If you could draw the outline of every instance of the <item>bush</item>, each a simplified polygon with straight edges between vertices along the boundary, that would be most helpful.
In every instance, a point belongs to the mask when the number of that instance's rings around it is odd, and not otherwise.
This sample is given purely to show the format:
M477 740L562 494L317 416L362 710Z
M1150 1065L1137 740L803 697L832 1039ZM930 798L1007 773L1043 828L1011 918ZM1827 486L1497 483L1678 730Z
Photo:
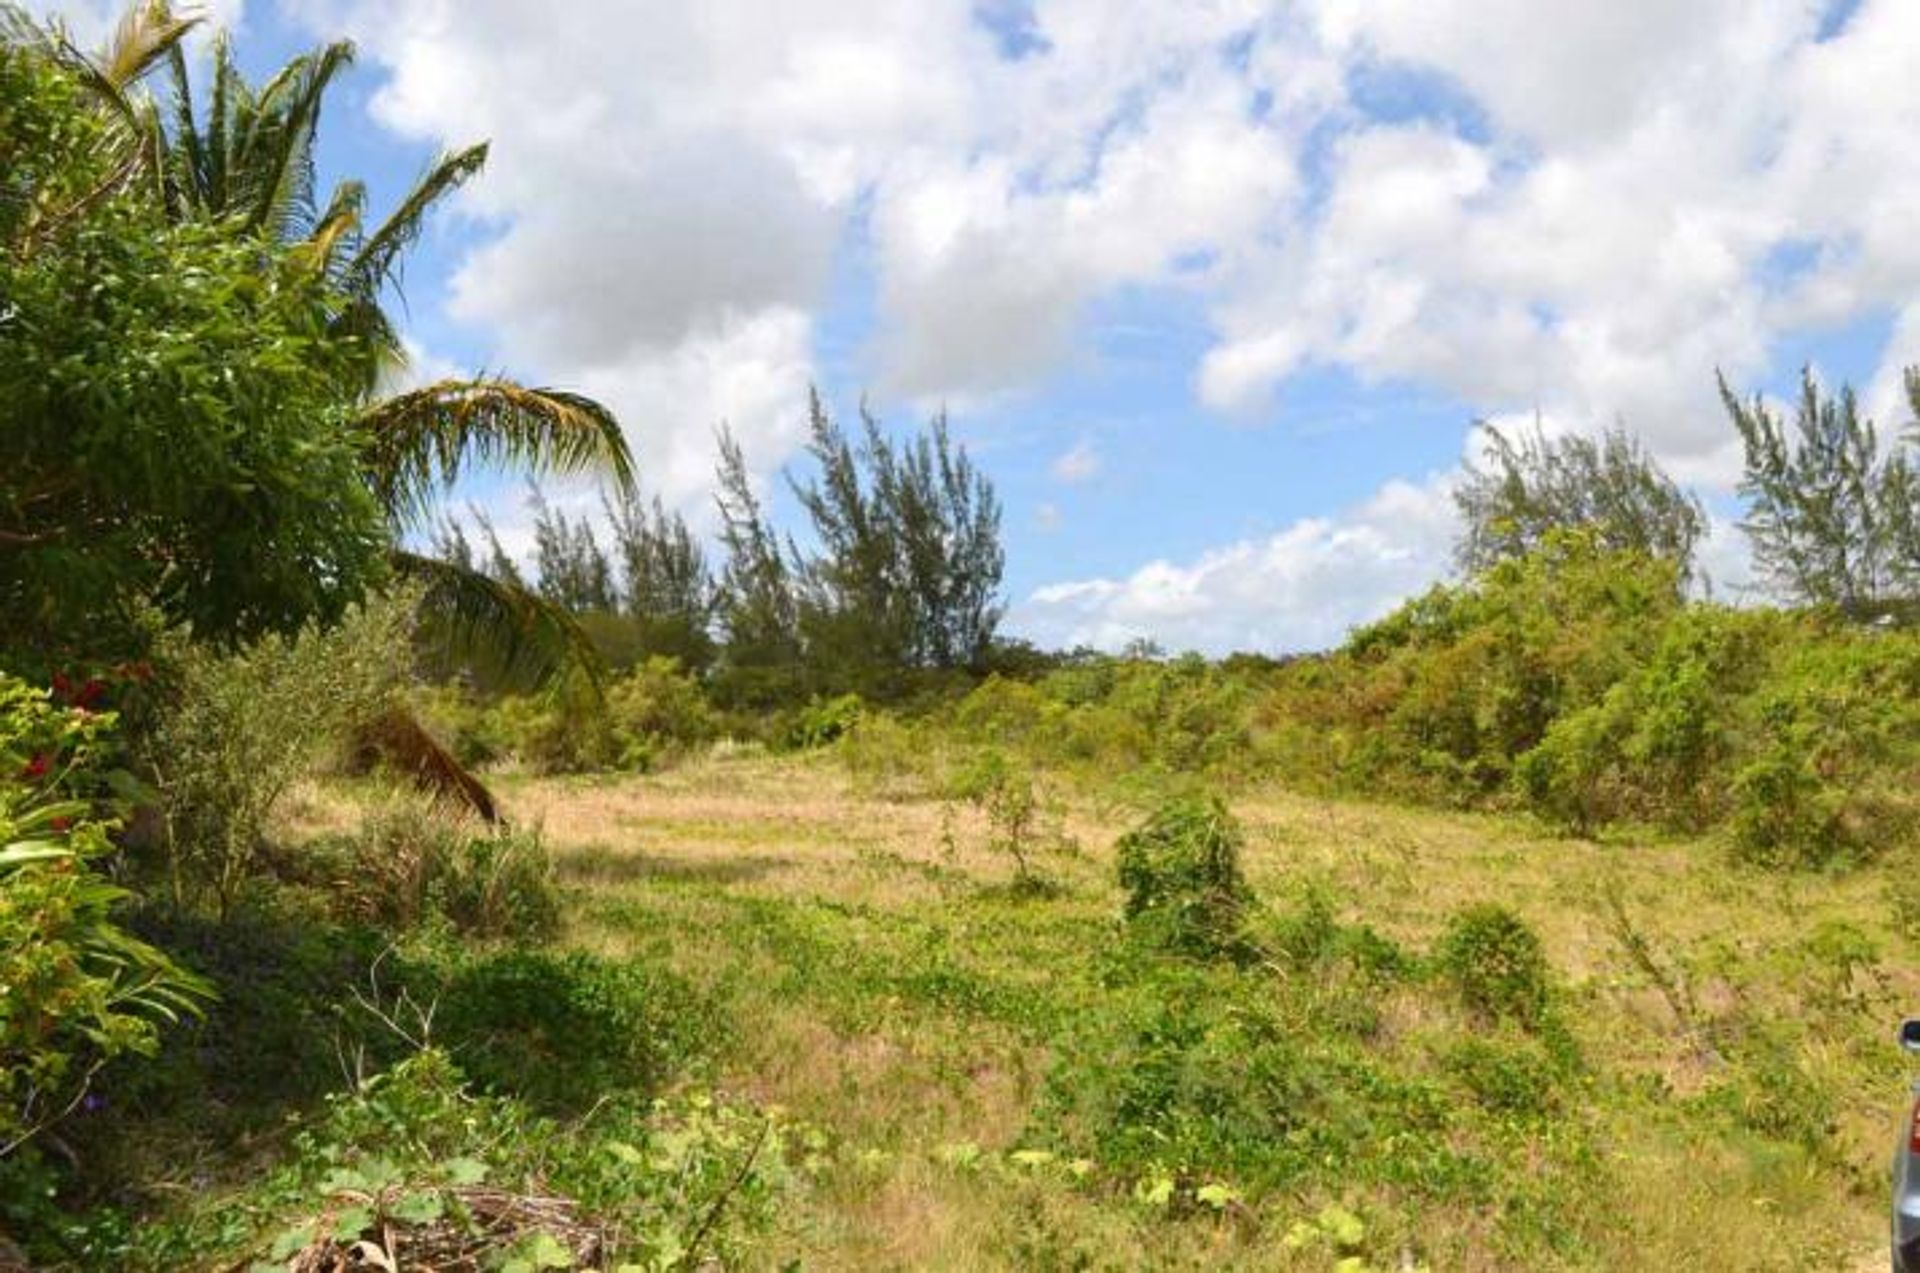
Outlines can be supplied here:
M574 676L564 676L545 692L537 695L507 695L489 709L490 730L505 742L507 750L520 765L540 774L579 773L609 768L618 761L620 746L612 730L604 704L587 685Z
M1471 1037L1459 1040L1443 1056L1443 1065L1483 1109L1497 1114L1529 1118L1543 1117L1556 1109L1561 1073L1554 1057L1539 1044L1525 1038L1485 1038Z
M436 977L414 994L421 1001L439 1000L433 1020L434 1037L449 1048L464 1070L482 1089L523 1098L544 1109L576 1112L612 1094L646 1096L716 1044L713 1008L676 974L631 960L609 961L578 952L565 954L520 950L480 958L458 968L443 982Z
M113 852L107 833L116 824L97 816L88 801L59 798L61 784L83 785L114 718L110 715L54 708L48 695L0 674L0 1158L75 1110L101 1066L123 1055L152 1056L159 1048L161 1026L200 1012L211 988L154 947L129 935L115 920L114 909L130 894L104 880L94 866Z
M1124 914L1129 926L1155 944L1182 954L1205 958L1231 953L1240 947L1243 912L1252 898L1238 863L1244 838L1237 822L1218 798L1180 797L1163 804L1139 827L1121 837L1116 846L1120 884L1126 893Z
M354 916L401 930L438 918L459 933L482 938L536 939L550 936L559 928L560 900L550 857L538 830L478 829L469 821L446 818L416 803L396 803L369 815L361 830L344 847L341 875L336 885Z
M934 786L936 766L935 743L925 728L909 725L890 713L871 712L865 714L839 744L839 754L855 788L864 794L885 798L903 798L923 794Z
M698 683L684 673L675 659L652 656L607 688L606 705L621 768L641 770L650 769L671 753L713 740L720 732L720 720Z
M1760 697L1755 712L1758 743L1733 777L1733 841L1738 857L1757 864L1817 867L1861 861L1909 835L1920 813L1911 777L1920 766L1920 639L1906 633L1830 635L1793 652Z
M1532 1030L1546 1023L1549 1006L1549 969L1539 936L1517 915L1499 904L1487 903L1470 907L1456 914L1441 939L1436 955L1438 966L1452 983L1466 1007L1489 1019L1510 1021Z
M844 694L830 699L815 698L792 714L780 731L779 744L793 750L813 749L836 742L850 732L857 724L864 712L863 700L856 694Z
M996 749L980 753L953 778L950 793L975 805L986 813L992 832L991 848L1012 857L1015 867L1015 885L1021 891L1047 891L1050 886L1036 870L1034 859L1043 850L1065 847L1069 842L1052 811L1041 801L1031 770Z
M1464 1117L1443 1088L1353 1038L1323 1014L1318 996L1235 968L1161 963L1136 984L1118 988L1101 1010L1081 1020L1059 1045L1042 1102L1042 1123L1070 1152L1084 1154L1143 1194L1176 1207L1194 1207L1200 1187L1219 1181L1255 1193L1273 1189L1351 1188L1358 1180L1381 1181L1427 1193L1449 1193L1469 1186L1485 1169L1475 1164Z
M395 596L366 604L335 629L308 629L295 638L268 637L246 649L225 654L202 646L182 646L174 655L173 698L141 750L146 763L158 777L175 880L210 891L223 914L251 881L272 813L281 796L322 758L340 749L352 728L375 719L397 691L399 674L393 653L410 642L414 606L409 596Z
M470 769L485 767L505 759L512 753L512 741L503 730L498 714L466 688L453 685L415 688L408 697L417 714L445 744L460 764Z

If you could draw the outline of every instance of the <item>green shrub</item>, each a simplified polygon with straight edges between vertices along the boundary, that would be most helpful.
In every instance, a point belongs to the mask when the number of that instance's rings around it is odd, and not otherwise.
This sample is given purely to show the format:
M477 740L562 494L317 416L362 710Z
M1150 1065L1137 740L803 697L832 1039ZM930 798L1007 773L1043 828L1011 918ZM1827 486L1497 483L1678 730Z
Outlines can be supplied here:
M482 938L534 939L553 935L559 925L560 901L551 860L538 829L480 829L466 819L450 818L414 802L398 802L369 814L361 830L345 845L335 886L353 916L405 930L437 918L459 933Z
M112 715L53 707L47 694L0 674L0 1158L75 1110L101 1067L123 1055L152 1056L159 1048L161 1027L200 1012L211 991L208 984L121 927L113 912L131 894L104 879L95 866L113 853L107 832L116 824L98 816L89 801L59 798L61 785L82 786L113 723Z
M1054 814L1040 798L1031 769L995 748L979 753L952 778L949 794L972 803L986 813L992 832L991 848L1009 856L1014 862L1016 887L1023 891L1047 891L1049 886L1038 872L1035 859L1042 852L1067 846L1068 841Z
M578 677L567 675L541 694L503 696L489 711L490 729L503 739L512 758L527 769L543 774L591 772L612 767L619 760L620 744L612 728L602 699Z
M1120 886L1127 892L1123 912L1130 926L1156 944L1179 953L1205 958L1234 952L1242 943L1242 916L1252 897L1239 868L1244 833L1218 798L1178 797L1163 804L1140 826L1122 836L1116 846Z
M425 985L415 998L438 1000L433 1022L434 1038L448 1047L464 1071L484 1090L521 1097L544 1109L578 1111L611 1094L648 1095L717 1044L715 1011L681 977L633 960L611 961L585 954L516 950L480 958L457 968L443 983Z
M1511 1021L1531 1030L1545 1024L1549 1006L1549 967L1539 937L1517 914L1498 904L1484 902L1457 913L1442 936L1436 954L1436 962L1469 1009L1489 1019Z
M1538 1043L1523 1037L1468 1037L1455 1042L1442 1057L1444 1066L1482 1108L1497 1114L1528 1118L1543 1117L1557 1108L1561 1071L1554 1057Z
M295 638L267 637L249 648L225 653L203 646L181 644L174 656L174 695L142 749L144 761L158 779L174 881L210 893L224 913L252 882L273 809L288 789L344 743L351 728L375 719L397 691L399 672L393 653L411 640L413 605L409 596L395 596L365 604L334 629L308 629Z
M862 794L882 798L904 798L928 793L935 786L938 763L936 744L929 729L904 722L892 713L867 712L839 742L839 755L855 788Z
M512 752L512 741L501 727L501 719L491 706L462 686L416 687L409 695L409 700L416 713L445 744L460 764L470 769L485 767L506 759Z
M621 768L647 771L675 752L714 740L720 733L720 720L698 682L684 673L675 659L654 655L608 686L605 703Z
M1738 857L1757 864L1819 867L1856 862L1910 836L1920 812L1911 775L1920 770L1920 639L1910 633L1830 633L1793 651L1760 696L1754 712L1758 741L1733 777L1733 841Z
M843 694L832 698L814 698L791 715L781 730L779 744L789 749L802 750L817 748L836 742L854 728L864 713L864 701L856 694Z
M1765 1024L1748 1032L1733 1050L1731 1076L1708 1097L1741 1125L1760 1134L1792 1143L1816 1154L1831 1153L1837 1126L1837 1104L1831 1090L1808 1071L1799 1059L1791 1029L1776 1024Z
M1350 1188L1356 1180L1384 1181L1428 1194L1469 1189L1485 1173L1453 1125L1455 1108L1444 1089L1329 1025L1317 996L1233 968L1160 962L1133 985L1121 987L1059 1043L1042 1100L1041 1125L1064 1147L1171 1206L1194 1207L1200 1186L1219 1181L1256 1194L1271 1189Z

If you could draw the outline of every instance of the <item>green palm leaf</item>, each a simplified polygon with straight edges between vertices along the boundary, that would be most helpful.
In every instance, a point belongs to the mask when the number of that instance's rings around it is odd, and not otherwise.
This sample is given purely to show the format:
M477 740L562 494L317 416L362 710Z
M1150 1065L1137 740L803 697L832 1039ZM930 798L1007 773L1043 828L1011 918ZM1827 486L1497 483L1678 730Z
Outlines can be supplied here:
M510 467L532 474L608 473L621 493L633 490L633 461L616 419L605 407L583 396L553 389L528 388L501 379L445 380L373 403L358 420L367 440L366 464L372 485L400 528L425 526L435 497L472 469Z
M503 679L524 684L543 684L564 668L574 664L597 678L598 658L589 638L570 613L522 587L443 560L397 550L393 557L395 572L424 586L419 612L422 635L450 662L476 665Z

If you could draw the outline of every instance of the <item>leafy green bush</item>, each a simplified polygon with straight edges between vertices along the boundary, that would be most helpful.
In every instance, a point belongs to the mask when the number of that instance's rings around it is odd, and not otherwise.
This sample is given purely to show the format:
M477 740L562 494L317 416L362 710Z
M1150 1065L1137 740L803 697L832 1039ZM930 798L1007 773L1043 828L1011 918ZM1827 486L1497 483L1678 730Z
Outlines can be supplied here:
M838 744L839 755L855 788L861 793L882 798L904 798L933 791L938 767L937 745L928 728L904 722L894 714L870 710Z
M1484 902L1456 913L1437 945L1436 962L1469 1009L1490 1019L1511 1021L1525 1028L1534 1029L1546 1023L1550 997L1550 970L1539 937L1517 914L1498 904Z
M1832 634L1793 651L1760 696L1755 709L1758 743L1733 776L1733 836L1736 853L1745 860L1766 865L1823 866L1861 860L1908 836L1920 815L1912 774L1920 770L1920 639L1909 633Z
M239 1193L215 1195L169 1223L148 1225L83 1254L91 1264L152 1268L284 1266L291 1258L326 1258L363 1239L390 1248L404 1268L438 1253L464 1267L515 1270L573 1267L582 1250L543 1230L538 1216L496 1212L475 1223L477 1203L516 1197L565 1199L572 1220L588 1227L609 1267L658 1269L739 1263L745 1238L764 1230L795 1171L796 1141L809 1133L777 1115L698 1094L602 1114L588 1123L553 1121L510 1098L474 1094L446 1052L428 1048L330 1098L322 1115L295 1136L291 1158L269 1171L253 1174Z
M436 973L414 996L423 1001L438 1000L432 1030L476 1084L488 1091L520 1097L543 1109L579 1111L612 1094L647 1095L719 1043L714 1010L681 977L636 961L607 961L587 954L518 950L477 958L458 967L442 980Z
M1041 1103L1041 1126L1068 1152L1084 1154L1104 1170L1164 1205L1194 1207L1201 1187L1221 1181L1256 1194L1275 1189L1349 1188L1360 1179L1440 1195L1470 1192L1484 1183L1490 1170L1476 1141L1484 1131L1482 1116L1402 1057L1384 1055L1323 1010L1326 1002L1313 988L1226 966L1158 961L1156 966L1125 970L1100 1010L1076 1022L1058 1048Z
M1013 858L1016 889L1025 892L1046 892L1051 887L1037 869L1036 856L1048 850L1066 847L1069 843L1056 815L1041 798L1031 769L996 748L979 753L953 776L949 790L954 797L968 801L985 812L992 830L991 848Z
M414 688L409 695L409 703L416 713L445 744L460 764L470 769L481 768L506 759L512 753L512 741L501 727L500 719L491 706L465 687L453 685Z
M1557 1108L1563 1070L1557 1059L1545 1048L1527 1037L1466 1037L1453 1044L1442 1057L1444 1066L1482 1108L1497 1114L1533 1118L1545 1117Z
M604 703L578 676L563 676L541 694L503 696L488 712L490 732L504 741L506 752L521 765L541 774L576 773L611 768L619 759L620 744L613 732Z
M721 721L698 682L682 671L676 659L654 656L645 660L607 688L607 710L623 769L649 770L671 753L714 740L721 732Z
M87 800L60 799L57 787L87 772L113 721L112 715L53 707L47 694L0 674L0 1158L75 1110L102 1066L123 1055L152 1056L159 1048L161 1027L200 1012L211 991L207 983L120 926L113 912L130 894L103 879L95 865L113 853L107 834L116 823L98 816Z
M1179 797L1162 804L1140 826L1122 836L1116 845L1120 886L1126 891L1124 914L1130 927L1166 949L1204 959L1238 951L1242 942L1242 916L1252 897L1238 863L1244 839L1240 826L1218 798Z
M855 727L866 709L859 695L849 693L830 698L815 698L789 716L780 731L779 744L790 749L803 750L821 747L836 742Z
M251 882L272 812L285 792L327 755L338 752L353 727L375 719L396 693L401 669L393 654L411 640L412 598L398 595L367 603L331 630L309 629L292 638L270 636L245 649L225 653L203 646L181 644L173 655L172 698L142 748L144 760L159 782L174 883L209 891L224 913Z

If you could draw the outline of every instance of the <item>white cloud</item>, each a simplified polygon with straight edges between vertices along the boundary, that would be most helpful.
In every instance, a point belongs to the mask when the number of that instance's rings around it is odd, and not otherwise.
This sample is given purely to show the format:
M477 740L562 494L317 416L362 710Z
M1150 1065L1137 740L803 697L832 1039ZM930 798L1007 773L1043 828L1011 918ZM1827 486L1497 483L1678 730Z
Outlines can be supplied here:
M628 424L651 480L684 506L704 504L714 424L729 419L763 470L791 454L836 256L852 247L872 269L875 321L864 367L882 394L957 401L1030 387L1076 354L1088 308L1115 296L1169 296L1206 314L1214 340L1191 370L1196 399L1227 414L1266 414L1291 376L1325 366L1451 393L1482 415L1542 415L1562 428L1625 423L1680 476L1724 492L1738 461L1713 388L1716 367L1744 387L1771 371L1781 341L1814 325L1895 313L1895 333L1867 400L1883 413L1897 405L1898 368L1920 353L1920 239L1911 229L1920 191L1920 4L1865 0L1836 36L1818 39L1827 4L1808 0L1311 0L1035 1L1027 53L1008 57L971 0L708 0L569 0L282 0L329 35L346 31L387 77L373 110L388 128L442 145L491 137L494 163L460 201L475 233L446 299L511 369L604 396ZM1155 621L1169 642L1311 644L1441 568L1429 518L1405 539L1372 504L1176 565L1042 591L1022 611L1053 631L1111 636ZM1071 482L1083 466L1068 452L1054 476Z
M1101 472L1102 461L1098 451L1090 438L1083 438L1055 459L1051 467L1052 476L1058 481L1067 484L1082 484L1090 481Z
M1222 653L1234 650L1281 652L1325 648L1337 643L1353 625L1378 617L1400 601L1424 589L1446 572L1457 525L1447 477L1434 477L1419 485L1394 480L1366 502L1335 517L1305 519L1269 537L1244 540L1210 551L1188 565L1154 560L1124 579L1097 579L1044 586L1013 608L1008 624L1015 630L1042 643L1117 648L1145 636L1172 648Z

